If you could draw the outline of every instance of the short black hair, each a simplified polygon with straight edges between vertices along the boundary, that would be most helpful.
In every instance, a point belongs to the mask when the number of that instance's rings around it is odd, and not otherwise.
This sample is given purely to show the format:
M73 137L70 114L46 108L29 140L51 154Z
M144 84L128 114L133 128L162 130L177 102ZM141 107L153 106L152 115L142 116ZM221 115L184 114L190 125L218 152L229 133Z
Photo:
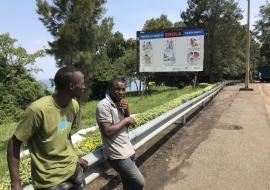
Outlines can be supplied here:
M118 77L111 79L108 84L108 89L111 90L112 88L114 83L116 82L120 82L124 83L127 81L123 78Z
M67 66L60 68L56 73L54 79L55 87L57 91L60 91L64 89L68 89L71 82L73 82L73 73L76 72L81 71L78 69L73 67Z

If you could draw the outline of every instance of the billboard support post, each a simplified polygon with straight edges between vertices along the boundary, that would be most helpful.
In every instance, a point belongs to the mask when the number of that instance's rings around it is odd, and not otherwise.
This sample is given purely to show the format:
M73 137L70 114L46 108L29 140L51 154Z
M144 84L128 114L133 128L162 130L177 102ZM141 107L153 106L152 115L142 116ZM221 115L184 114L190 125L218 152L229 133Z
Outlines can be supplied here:
M194 71L195 76L194 74L193 84L193 88L194 90L197 86L197 74L199 73L195 72Z

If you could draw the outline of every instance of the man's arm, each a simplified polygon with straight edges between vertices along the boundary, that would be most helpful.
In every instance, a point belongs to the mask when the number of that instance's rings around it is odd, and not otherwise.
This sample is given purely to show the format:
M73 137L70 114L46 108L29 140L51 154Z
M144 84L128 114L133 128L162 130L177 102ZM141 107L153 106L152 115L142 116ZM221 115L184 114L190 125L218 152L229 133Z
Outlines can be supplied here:
M80 123L80 110L79 110L76 115L72 123L71 129L79 127ZM80 158L79 157L78 162L84 170L85 169L88 167L88 161L84 159ZM75 150L72 142L71 135L71 130L68 136L68 139L71 145L75 152Z
M13 135L11 139L9 140L7 148L7 157L8 167L10 175L11 183L11 189L14 190L21 190L23 189L21 185L19 174L20 156L20 149L22 142L20 141Z
M78 162L84 170L85 169L88 167L88 161L82 158L78 158ZM71 145L74 150L75 151L72 141L71 136L71 132L68 137L68 139Z
M130 117L126 117L117 123L113 124L111 123L107 123L105 122L99 123L99 125L101 128L103 132L106 136L110 136L115 134L117 132L124 127L126 127L128 125L134 125L135 123L135 122L134 118L129 116Z

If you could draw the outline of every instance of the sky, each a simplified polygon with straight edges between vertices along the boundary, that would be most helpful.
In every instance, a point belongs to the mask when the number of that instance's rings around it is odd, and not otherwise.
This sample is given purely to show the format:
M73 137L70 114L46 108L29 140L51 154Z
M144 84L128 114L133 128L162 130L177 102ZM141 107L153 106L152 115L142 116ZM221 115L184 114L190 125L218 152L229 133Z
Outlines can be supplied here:
M107 0L107 3L105 4L106 12L104 16L105 17L109 16L114 18L114 32L119 31L123 34L125 39L132 38L136 38L136 32L141 30L146 20L153 18L159 18L161 14L167 15L169 20L173 22L180 21L180 15L187 7L187 0ZM48 41L52 41L53 38L38 18L38 14L36 12L36 0L0 0L0 34L5 33L9 33L12 38L17 39L17 46L21 46L26 49L29 54L43 48L48 47ZM36 66L44 71L34 74L34 77L39 80L47 80L54 77L54 75L57 70L54 58L50 56L44 56L46 57L36 59ZM259 7L265 4L267 0L250 0L251 4L250 18L251 28L254 23L259 17ZM242 21L243 24L247 23L246 18L247 0L236 0L243 11L244 18Z

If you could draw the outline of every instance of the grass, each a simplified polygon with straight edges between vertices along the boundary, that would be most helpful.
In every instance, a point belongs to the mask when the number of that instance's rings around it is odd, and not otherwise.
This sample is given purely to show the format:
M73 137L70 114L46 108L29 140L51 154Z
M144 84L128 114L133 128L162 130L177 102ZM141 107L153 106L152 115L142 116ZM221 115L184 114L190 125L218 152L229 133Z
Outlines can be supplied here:
M6 124L0 125L0 158L0 177L2 180L2 176L6 175L8 173L6 173L8 169L7 166L6 156L6 152L7 142L9 138L10 138L14 131L16 126L16 123L9 123L11 124Z
M202 88L193 89L190 87L186 87L182 89L175 88L169 87L153 87L151 90L151 95L147 94L144 96L138 96L133 93L127 94L126 99L129 103L129 108L131 113L142 113L154 107L162 105L169 101L178 97L182 95L191 93L199 90ZM0 125L0 132L1 130L0 137L0 179L7 175L6 152L6 147L7 141L11 136L16 126L16 123L12 123L8 124ZM99 101L92 101L83 104L81 110L82 115L82 119L81 126L77 129L73 133L83 128L87 128L96 125L95 114L96 106Z
M96 109L96 107L98 103L98 101L90 101L92 102L88 102L82 105L81 110L82 117L81 120L81 124L78 129L78 130L83 128L87 128L95 125L96 123L95 115Z
M132 97L127 97L126 99L129 103L130 112L133 113L142 113L154 107L165 104L165 103L182 95L190 93L198 90L199 89L195 89L195 90L190 87L187 87L180 90L181 89L175 88L167 88L169 87L161 89L157 88L153 88L151 94L151 95L142 96Z
M129 104L129 108L131 113L133 114L145 112L147 110L160 105L164 104L168 101L178 97L182 95L190 93L198 90L200 89L192 89L189 85L188 87L181 89L170 87L154 87L151 91L151 95L147 94L144 96L137 96L136 94L132 93L126 95L125 100L127 100ZM92 102L85 103L82 107L82 120L81 125L77 130L84 128L90 127L96 125L95 114L96 108L98 101L90 101Z

